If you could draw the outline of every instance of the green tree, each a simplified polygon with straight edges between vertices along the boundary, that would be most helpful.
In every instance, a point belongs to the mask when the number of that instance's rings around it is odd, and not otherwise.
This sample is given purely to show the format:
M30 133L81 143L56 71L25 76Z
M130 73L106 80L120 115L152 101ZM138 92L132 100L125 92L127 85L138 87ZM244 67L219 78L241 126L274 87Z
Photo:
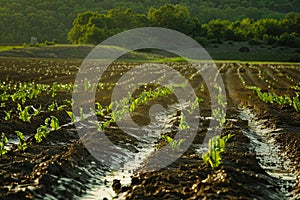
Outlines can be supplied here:
M207 37L210 39L216 40L217 42L221 42L225 37L225 36L229 30L229 26L231 23L227 20L223 20L217 19L215 20L211 20L208 24L204 24L203 27L204 28L207 30Z
M151 24L151 25L159 27L169 28L172 29L186 33L190 33L192 29L192 25L190 22L190 13L188 8L182 5L177 4L177 5L170 4L166 4L157 9L153 8L153 7L149 9L148 14L148 18Z
M285 16L285 17L282 21L283 26L288 30L286 31L290 33L295 32L299 37L300 35L300 13L290 13Z

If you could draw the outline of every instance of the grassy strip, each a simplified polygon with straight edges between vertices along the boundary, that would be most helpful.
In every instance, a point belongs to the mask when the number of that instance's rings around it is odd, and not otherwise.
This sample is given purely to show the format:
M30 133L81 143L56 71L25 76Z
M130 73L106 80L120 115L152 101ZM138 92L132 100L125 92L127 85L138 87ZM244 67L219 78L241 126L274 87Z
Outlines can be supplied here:
M14 45L8 46L1 46L0 44L0 52L3 51L15 50L20 49L25 47L22 46L12 46Z

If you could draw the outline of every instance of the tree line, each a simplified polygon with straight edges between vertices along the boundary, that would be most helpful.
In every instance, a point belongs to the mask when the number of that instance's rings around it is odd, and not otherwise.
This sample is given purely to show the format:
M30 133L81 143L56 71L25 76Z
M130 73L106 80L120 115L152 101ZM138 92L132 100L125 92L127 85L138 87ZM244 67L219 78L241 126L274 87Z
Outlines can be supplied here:
M109 37L122 31L134 28L149 26L165 27L182 32L192 37L204 46L209 42L220 43L223 41L248 41L253 45L259 45L263 41L271 45L278 45L294 47L300 47L300 13L287 13L282 19L264 18L256 20L248 18L233 21L220 19L214 19L206 23L202 23L197 17L192 17L189 9L185 6L177 4L166 4L158 8L150 8L147 14L140 14L130 9L123 9L119 8L110 10L105 14L90 11L78 14L73 23L73 27L68 34L68 40L73 43L78 44L84 43L97 44Z
M280 19L284 18L285 14L289 12L300 12L300 1L282 0L273 0L269 1L265 0L179 0L96 0L87 0L83 1L75 0L10 0L0 0L0 43L18 43L29 42L31 36L36 36L41 43L46 40L50 41L54 40L58 43L67 43L67 34L73 26L72 23L79 13L84 13L88 11L107 15L110 10L118 8L122 10L131 9L133 13L137 13L148 19L148 13L151 8L158 9L166 4L180 4L187 8L189 12L190 18L194 18L203 23L209 23L212 19L217 19L233 21L240 20L247 17L252 20L257 20L263 18L269 18Z

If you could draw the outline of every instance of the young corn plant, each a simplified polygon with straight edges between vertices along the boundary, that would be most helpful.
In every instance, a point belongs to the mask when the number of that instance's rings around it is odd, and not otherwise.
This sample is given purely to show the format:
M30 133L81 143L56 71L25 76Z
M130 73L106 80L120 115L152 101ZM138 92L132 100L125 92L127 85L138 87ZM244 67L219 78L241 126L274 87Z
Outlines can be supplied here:
M190 127L187 122L185 118L185 116L183 112L181 112L180 121L179 125L179 129L182 130L189 129Z
M79 108L80 117L80 121L82 121L87 117L85 115L82 107Z
M53 111L55 110L55 102L52 102L48 107L48 111L52 112Z
M19 139L18 149L22 151L25 151L27 149L27 145L25 141L25 139L23 133L19 131L15 131L16 134L18 135Z
M84 82L84 91L93 91L97 86L97 84L91 84L89 80L87 79L85 79Z
M46 118L44 122L44 125L39 125L41 126L37 128L36 133L34 137L35 137L37 143L39 143L44 139L42 138L46 138L48 134L49 134L51 129L48 126L50 119L51 118Z
M298 112L300 111L300 103L298 95L295 97L293 97L293 105L294 109Z
M64 100L64 101L67 107L69 104L71 107L75 104L74 103L73 99L69 100L68 99Z
M33 116L37 116L41 111L42 110L42 106L40 105L38 109L37 107L37 109L32 106L30 107L32 108L34 112L33 111Z
M56 95L57 90L58 86L56 82L54 83L53 84L51 90L51 96L53 99Z
M96 102L96 108L97 106L95 113L96 115L104 117L105 114L104 114L102 105L98 102Z
M66 107L68 106L66 105L58 105L57 101L56 103L55 101L55 106L57 111L61 111Z
M76 118L72 111L66 111L69 116L74 124L75 122L76 124Z
M59 104L55 101L51 103L48 107L48 111L56 111L54 110L60 111L64 109L64 108L68 106L66 105L57 105Z
M212 114L215 119L219 122L219 128L221 128L225 127L226 119L226 112L224 111L225 110L220 108L225 108L227 104L228 103L223 100L223 96L221 92L221 88L219 86L218 91L219 89L218 99L218 103L219 107L215 109L212 110Z
M196 98L194 102L190 104L190 107L187 111L190 113L188 114L193 114L196 108L199 107L199 103L204 101L202 100L204 99L197 97Z
M212 112L213 117L219 122L219 128L221 128L225 127L226 119L226 113L224 112L225 111L219 108L215 109L213 109Z
M50 126L52 131L58 130L60 127L59 126L59 122L58 118L54 117L56 116L51 116Z
M39 87L36 88L33 86L31 91L28 96L29 99L36 99L37 97L42 91Z
M0 146L0 153L1 157L8 152L7 151L5 148L5 147L8 142L8 140L6 136L5 137L5 133L2 133L1 137Z
M29 113L30 106L26 106L23 110L22 107L20 104L18 104L17 109L19 111L18 115L19 113L19 119L20 119L25 122L30 122L31 117Z
M168 141L168 143L172 149L172 150L177 151L181 150L180 149L180 147L182 143L184 140L185 139L182 139L176 140L166 135L162 135L162 139L164 139L167 143Z
M1 101L4 102L2 101L7 101L10 97L12 95L6 93L8 92L4 91L0 96Z
M96 129L100 132L103 132L107 126L108 127L110 125L111 121L104 121L106 122L102 122L98 123L98 129Z
M205 87L203 83L200 88L200 91L203 92L205 91Z
M222 161L221 153L225 151L226 144L229 139L234 135L231 134L229 134L225 136L224 137L216 136L210 139L208 145L208 150L207 152L202 154L202 158L205 163L209 163L213 170L214 169L218 168Z
M11 116L12 110L8 110L10 111L3 111L5 112L5 116L4 119L7 121L11 119Z

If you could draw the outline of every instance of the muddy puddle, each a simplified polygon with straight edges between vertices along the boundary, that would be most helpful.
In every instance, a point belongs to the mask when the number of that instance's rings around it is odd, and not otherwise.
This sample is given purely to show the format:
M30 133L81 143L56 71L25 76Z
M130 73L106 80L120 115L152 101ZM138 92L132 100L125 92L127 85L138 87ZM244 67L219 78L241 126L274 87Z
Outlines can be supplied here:
M137 138L139 143L134 145L120 141L119 146L122 151L126 157L121 154L119 159L123 160L123 164L119 169L114 169L114 163L111 163L112 168L106 171L101 175L97 177L102 182L99 184L95 184L79 199L86 200L113 199L124 199L126 192L121 193L117 194L118 186L122 186L122 188L127 185L131 185L131 179L144 165L145 161L156 151L157 143L158 139L160 138L162 133L170 132L174 123L178 121L177 111L182 109L184 106L184 104L174 104L167 107L167 109L163 109L158 105L154 105L149 111L149 116L155 116L155 119L152 119L150 124L146 126L143 130L146 134L140 135L130 135ZM130 127L127 127L126 133L130 132ZM122 131L126 129L126 127L121 127ZM159 110L159 112L155 112ZM135 131L131 131L134 133Z
M239 116L242 120L246 120L248 123L248 130L243 130L243 132L250 140L250 151L256 154L256 157L261 167L272 177L273 177L277 185L279 186L281 194L277 194L280 196L283 195L288 199L295 199L300 198L293 195L293 189L297 183L297 175L292 172L292 166L291 162L288 157L281 152L280 147L276 142L274 138L275 135L280 133L281 129L274 129L270 128L265 125L266 120L259 119L253 114L251 110L247 108L244 108L240 110Z

